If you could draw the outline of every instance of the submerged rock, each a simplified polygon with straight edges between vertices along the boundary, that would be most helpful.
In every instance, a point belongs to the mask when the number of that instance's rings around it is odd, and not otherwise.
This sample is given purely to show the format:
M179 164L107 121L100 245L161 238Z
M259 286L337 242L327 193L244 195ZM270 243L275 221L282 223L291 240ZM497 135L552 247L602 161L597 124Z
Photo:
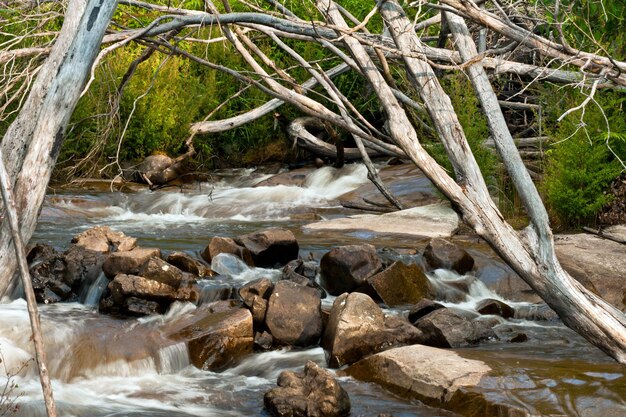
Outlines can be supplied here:
M275 285L268 302L265 323L277 344L299 346L304 347L318 343L322 333L321 300L318 292L314 289L288 281L279 281Z
M322 286L332 295L339 295L345 292L349 292L353 291L366 283L367 279L379 271L382 267L382 263L380 258L376 252L376 248L373 245L365 244L363 245L350 245L335 247L323 256L320 263L320 281Z
M435 238L430 241L424 252L424 257L428 264L433 268L442 268L451 269L463 275L473 269L474 265L474 260L471 255L463 249L447 240L439 238Z
M511 400L503 400L489 391L492 386L497 388L499 379L490 377L492 370L484 361L465 358L453 351L418 345L391 349L371 356L360 361L340 373L365 381L374 382L400 395L417 399L429 405L453 411L467 417L486 416L530 417L531 413Z
M225 300L216 306L209 304L200 306L195 310L166 324L162 330L163 334L170 339L179 342L183 342L187 344L192 364L201 369L213 371L220 371L235 364L246 355L252 353L254 340L253 326L251 313L247 309L234 306Z
M425 298L432 298L434 295L434 291L428 279L420 267L415 264L407 264L400 262L394 262L385 270L369 278L368 282L373 288L385 304L390 307L413 304Z
M409 324L398 319L387 319L378 305L366 294L356 292L350 294L344 293L335 300L330 315L322 340L322 346L328 354L329 367L337 367L355 362L368 355L397 346L414 343L419 343L422 339L421 332Z
M247 249L251 254L255 266L264 267L273 267L277 264L281 266L298 257L299 247L298 243L293 233L290 230L275 228L265 230L241 236L235 240L236 242Z
M298 373L291 371L285 371L280 374L277 381L278 387L266 392L264 399L265 408L275 417L336 417L347 416L350 412L351 406L349 396L334 377L328 371L321 368L316 364L310 361L305 365L303 373Z

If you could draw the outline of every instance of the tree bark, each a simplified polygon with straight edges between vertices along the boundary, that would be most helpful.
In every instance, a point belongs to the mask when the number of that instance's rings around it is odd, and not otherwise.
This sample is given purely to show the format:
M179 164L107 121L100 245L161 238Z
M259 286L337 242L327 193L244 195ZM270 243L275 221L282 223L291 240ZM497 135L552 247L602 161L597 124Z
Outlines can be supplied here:
M6 160L6 168L14 186L17 208L20 215L21 235L24 242L28 242L34 231L49 179L63 141L65 129L90 73L91 67L98 53L102 38L117 5L117 0L71 0L66 10L65 18L61 32L47 60L44 64L19 114L5 134L1 144ZM7 222L2 222L0 234L0 296L6 295L13 283L13 276L17 265Z

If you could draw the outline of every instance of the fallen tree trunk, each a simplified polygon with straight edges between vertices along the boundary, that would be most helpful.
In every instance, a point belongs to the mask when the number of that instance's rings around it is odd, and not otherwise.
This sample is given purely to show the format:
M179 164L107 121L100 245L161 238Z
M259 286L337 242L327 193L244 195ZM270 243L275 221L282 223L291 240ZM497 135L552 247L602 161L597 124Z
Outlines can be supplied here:
M1 144L8 174L12 180L15 192L17 208L20 215L21 234L23 241L28 242L34 231L47 186L64 138L65 129L89 76L92 65L98 53L102 38L117 4L117 0L71 0L67 8L62 30L48 58L41 69L25 103L16 119L11 125L4 136ZM5 295L14 283L13 276L17 265L7 221L2 221L0 234L0 296Z

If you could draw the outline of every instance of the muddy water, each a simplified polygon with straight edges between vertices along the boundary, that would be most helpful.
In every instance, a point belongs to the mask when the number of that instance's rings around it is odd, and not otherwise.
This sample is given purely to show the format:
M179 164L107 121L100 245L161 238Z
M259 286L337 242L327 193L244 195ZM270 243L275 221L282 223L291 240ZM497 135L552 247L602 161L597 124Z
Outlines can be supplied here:
M197 307L190 304L175 304L166 315L132 320L120 320L98 314L94 307L98 294L98 284L84 294L83 303L41 306L42 318L54 391L62 416L241 416L266 415L262 407L263 392L273 386L281 370L301 368L308 359L325 365L324 353L320 348L301 350L283 350L253 355L235 367L221 373L203 371L190 366L185 346L164 340L159 331L163 324ZM338 206L337 197L352 198L358 193L369 194L365 168L353 164L338 172L330 167L281 180L249 170L216 177L212 183L199 185L186 190L143 191L132 193L62 191L48 196L34 240L65 249L73 235L95 225L107 225L138 238L141 245L159 247L165 251L182 250L197 255L214 235L232 236L268 227L280 226L294 230L301 245L301 255L317 257L334 245L367 241L379 247L410 248L423 247L426 242L395 236L379 236L356 231L348 233L303 233L301 227L314 219L352 214ZM496 330L503 340L519 331L528 334L529 341L521 344L491 343L463 352L484 360L505 380L498 379L498 385L484 388L492 396L522 405L535 414L576 416L626 416L626 375L623 369L558 322L537 322L519 319L501 320ZM0 304L0 347L3 358L0 375L12 374L19 386L11 395L20 395L18 416L44 416L40 388L32 360L28 318L23 300L15 299ZM344 378L343 383L351 396L354 416L376 416L381 413L403 416L456 416L449 413L394 396L373 385ZM483 298L502 298L471 277L461 277L450 271L438 270L430 276L446 305L474 315L476 303ZM409 168L402 167L382 171L392 180L395 192L406 196L420 194L419 201L431 203L434 193L425 180ZM233 278L242 281L253 280L265 271L245 268L231 271ZM458 295L459 281L467 281L468 292ZM405 256L405 261L420 262L420 256ZM399 310L388 310L392 314L405 314ZM238 268L225 262L224 268Z

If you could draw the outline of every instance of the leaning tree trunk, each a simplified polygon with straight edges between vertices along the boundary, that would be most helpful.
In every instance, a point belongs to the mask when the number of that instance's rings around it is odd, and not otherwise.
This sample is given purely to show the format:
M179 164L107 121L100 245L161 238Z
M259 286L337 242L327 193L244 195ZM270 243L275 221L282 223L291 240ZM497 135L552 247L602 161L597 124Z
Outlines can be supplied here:
M507 154L509 139L498 130L495 135L502 151L504 163L517 173L516 185L524 193L533 224L522 233L518 233L507 224L491 199L487 188L450 101L428 63L413 56L424 48L413 29L413 24L405 15L395 0L380 3L380 11L398 48L405 52L404 61L408 75L415 84L427 109L454 168L456 176L456 182L431 158L419 143L416 132L389 87L361 44L353 38L345 37L344 43L360 67L369 71L362 71L376 92L387 115L388 127L392 137L411 159L455 205L461 212L465 221L483 237L561 317L565 323L621 363L626 363L626 316L590 292L564 272L555 256L552 237L541 202L535 196L536 191L529 177L518 171L520 167L514 156ZM334 26L348 28L332 0L317 0L318 7ZM491 98L483 85L475 84L484 106L492 105ZM499 129L492 112L487 107L491 128ZM466 44L462 53L467 53L466 59L474 58L476 51L469 51ZM475 68L471 78L483 68ZM539 209L531 204L540 204Z
M48 58L41 69L25 103L16 119L7 130L1 144L7 170L14 187L17 208L20 213L21 238L27 242L33 234L50 176L60 150L67 124L90 74L91 67L98 53L102 38L117 5L117 0L71 0L67 6L62 30ZM12 285L17 264L10 231L7 222L3 220L0 231L0 297L6 294Z

